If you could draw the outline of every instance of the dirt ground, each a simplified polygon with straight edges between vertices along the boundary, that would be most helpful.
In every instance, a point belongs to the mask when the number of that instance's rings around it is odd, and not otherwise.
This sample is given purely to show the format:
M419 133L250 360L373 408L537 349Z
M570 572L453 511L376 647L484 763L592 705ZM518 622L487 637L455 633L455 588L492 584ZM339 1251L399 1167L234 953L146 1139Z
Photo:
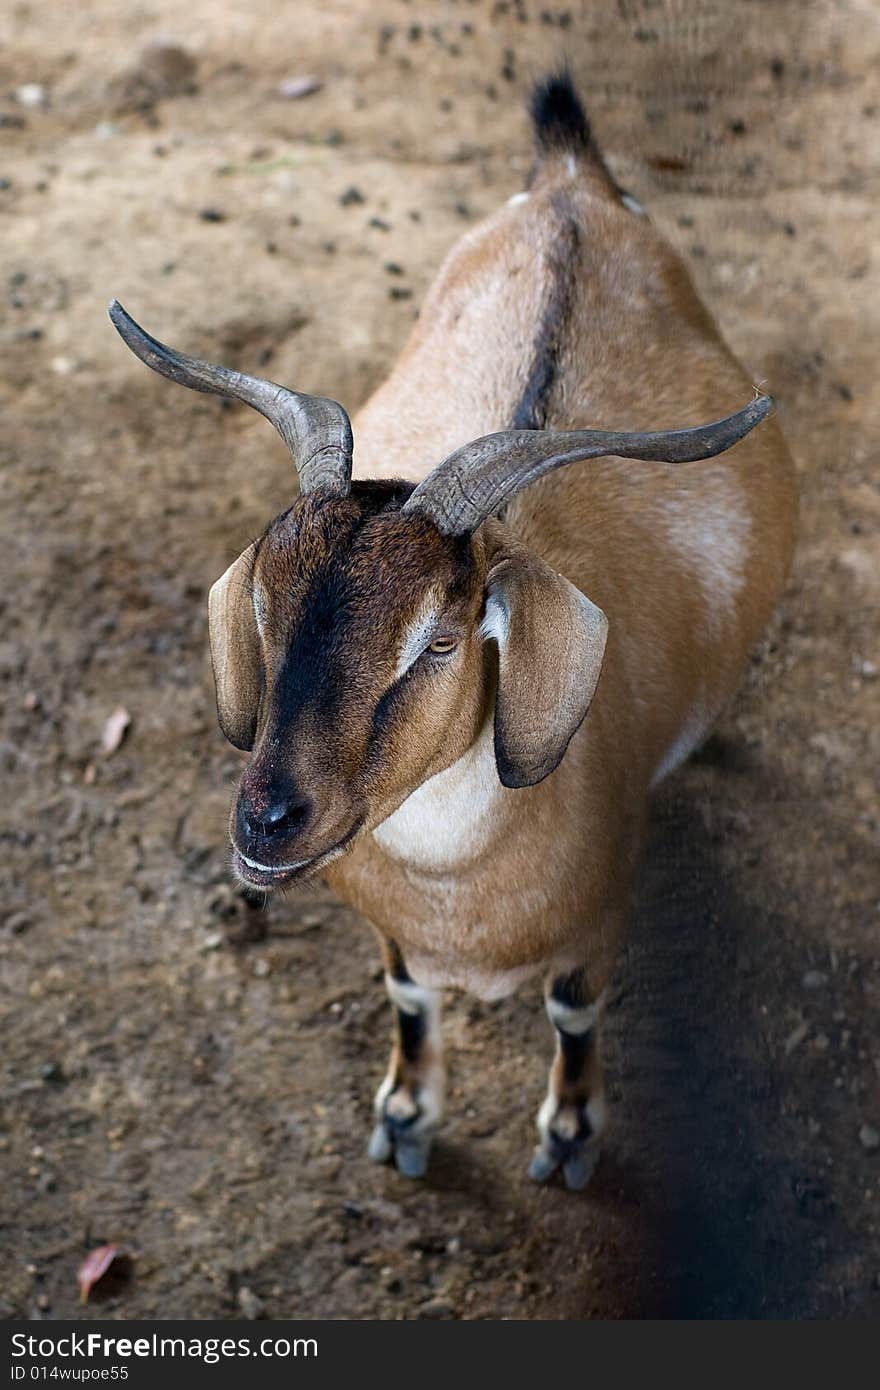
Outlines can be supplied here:
M2 1070L0 1305L9 1317L301 1317L363 1318L876 1317L880 1311L880 967L878 961L880 486L877 475L880 137L880 12L871 0L648 0L406 4L403 0L116 5L46 6L11 2L0 19L0 136L3 584L0 592ZM521 103L532 76L567 53L614 171L675 242L737 353L777 397L803 485L798 564L781 609L717 738L663 789L609 1013L607 1055L613 1123L595 1183L581 1196L532 1186L525 1174L552 1041L536 991L496 1005L449 999L450 1113L424 1186L365 1160L371 1094L383 1071L390 1025L371 934L324 890L252 910L232 890L225 846L225 809L241 762L215 727L204 601L210 583L293 494L285 447L254 413L174 389L133 361L106 322L111 295L173 344L358 406L392 362L443 253L460 232L522 186L530 145ZM134 1274L83 1308L75 1273L85 1251L108 1239L127 1244ZM101 730L120 705L132 716L127 738L112 756L101 754ZM278 95L284 78L314 72L324 86L298 101ZM163 64L144 45L170 38L194 59Z

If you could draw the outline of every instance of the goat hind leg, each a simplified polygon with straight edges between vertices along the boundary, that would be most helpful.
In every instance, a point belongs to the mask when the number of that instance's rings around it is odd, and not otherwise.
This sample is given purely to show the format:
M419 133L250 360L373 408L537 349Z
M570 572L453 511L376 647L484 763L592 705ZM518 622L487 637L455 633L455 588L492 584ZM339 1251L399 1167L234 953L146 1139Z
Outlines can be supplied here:
M376 1095L374 1104L376 1123L369 1142L368 1155L375 1162L386 1162L393 1158L398 1171L411 1178L420 1178L425 1173L434 1132L442 1113L444 1082L440 1025L439 997L436 992L417 985L409 977L400 951L394 943L383 940L382 947L386 988L394 1010L395 1032L388 1072Z

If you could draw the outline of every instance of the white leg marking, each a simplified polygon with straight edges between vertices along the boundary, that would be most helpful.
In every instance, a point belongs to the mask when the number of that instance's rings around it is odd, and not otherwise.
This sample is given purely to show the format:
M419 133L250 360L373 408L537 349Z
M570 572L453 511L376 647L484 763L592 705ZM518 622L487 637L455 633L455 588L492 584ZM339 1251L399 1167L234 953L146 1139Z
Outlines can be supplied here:
M548 997L546 1007L551 1022L559 1031L572 1036L582 1036L592 1029L598 1020L604 1001L604 993L596 1001L580 1008L568 1005L556 999L552 995Z
M554 1126L553 1122L559 1108L559 1098L553 1089L551 1080L547 1095L540 1108L537 1118L537 1128L541 1139L544 1144L549 1143L552 1125L552 1132L562 1138L575 1138L576 1132L574 1115L561 1117ZM587 1101L585 1111L590 1127L590 1141L598 1139L605 1130L607 1122L607 1105L603 1093L599 1092ZM564 1132L570 1128L572 1133Z
M401 981L386 973L385 978L386 990L393 1004L402 1012L412 1017L422 1013L426 1023L425 1042L430 1058L421 1076L417 1093L413 1095L405 1088L399 1087L393 1069L389 1071L377 1091L374 1102L377 1118L389 1117L400 1120L408 1120L418 1108L419 1114L410 1132L417 1133L434 1127L442 1117L444 1098L444 1076L439 1004L437 994L410 981Z

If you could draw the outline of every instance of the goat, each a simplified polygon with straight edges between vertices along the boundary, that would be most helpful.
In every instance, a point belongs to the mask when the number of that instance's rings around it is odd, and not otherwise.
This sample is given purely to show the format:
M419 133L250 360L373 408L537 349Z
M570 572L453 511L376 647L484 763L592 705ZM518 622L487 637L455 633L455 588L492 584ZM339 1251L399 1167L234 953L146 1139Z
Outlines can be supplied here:
M378 933L396 1028L389 1070L377 1094L369 1156L421 1177L443 1105L443 1073L437 989L453 985L495 1000L540 973L557 1044L529 1173L540 1182L559 1169L568 1188L581 1188L592 1175L605 1118L598 1039L606 984L620 941L651 788L706 739L781 592L793 548L797 501L790 458L765 396L718 420L751 389L675 255L634 200L618 188L604 163L569 75L545 78L531 97L538 156L529 185L453 247L395 368L355 419L360 459L352 482L353 429L341 405L179 354L146 335L114 300L110 316L128 346L155 371L194 389L234 397L259 410L287 440L299 475L299 496L210 590L209 626L220 726L233 745L251 753L230 813L234 871L245 884L281 889L320 872ZM702 462L736 445L723 461Z

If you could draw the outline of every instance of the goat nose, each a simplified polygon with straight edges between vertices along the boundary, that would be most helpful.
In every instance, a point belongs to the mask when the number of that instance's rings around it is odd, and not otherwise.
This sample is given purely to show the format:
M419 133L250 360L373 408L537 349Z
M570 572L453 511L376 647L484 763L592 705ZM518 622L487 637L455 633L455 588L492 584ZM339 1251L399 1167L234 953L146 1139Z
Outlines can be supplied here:
M284 799L280 798L269 804L256 808L252 806L243 808L244 829L249 837L267 839L285 833L289 834L302 828L310 813L313 804L303 794Z

